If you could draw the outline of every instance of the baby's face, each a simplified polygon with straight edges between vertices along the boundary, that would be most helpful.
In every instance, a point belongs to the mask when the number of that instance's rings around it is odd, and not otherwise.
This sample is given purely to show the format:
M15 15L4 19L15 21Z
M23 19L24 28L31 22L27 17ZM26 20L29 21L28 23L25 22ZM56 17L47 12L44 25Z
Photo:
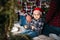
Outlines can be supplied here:
M41 12L39 10L35 10L33 13L33 15L34 19L38 20L41 16Z

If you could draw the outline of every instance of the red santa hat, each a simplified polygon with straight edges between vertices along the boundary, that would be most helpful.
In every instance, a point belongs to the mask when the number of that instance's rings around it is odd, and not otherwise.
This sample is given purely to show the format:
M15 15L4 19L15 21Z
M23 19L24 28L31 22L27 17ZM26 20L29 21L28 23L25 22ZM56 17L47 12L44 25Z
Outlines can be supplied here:
M38 10L41 12L42 12L44 11L40 8L36 7L36 9L35 7L33 11Z

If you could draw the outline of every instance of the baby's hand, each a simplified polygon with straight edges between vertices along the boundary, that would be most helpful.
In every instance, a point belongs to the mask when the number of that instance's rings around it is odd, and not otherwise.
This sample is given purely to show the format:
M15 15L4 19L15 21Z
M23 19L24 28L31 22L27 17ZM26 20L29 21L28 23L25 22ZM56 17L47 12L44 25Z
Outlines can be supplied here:
M35 26L31 26L32 30L36 29L35 28Z
M26 30L28 28L26 24L24 27Z

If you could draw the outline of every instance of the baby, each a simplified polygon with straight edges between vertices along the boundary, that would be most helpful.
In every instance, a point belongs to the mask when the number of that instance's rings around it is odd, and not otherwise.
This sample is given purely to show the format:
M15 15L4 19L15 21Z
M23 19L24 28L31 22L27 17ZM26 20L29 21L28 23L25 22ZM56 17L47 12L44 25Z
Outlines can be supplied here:
M42 9L37 7L37 9L36 7L33 11L33 15L31 16L33 16L32 23L32 30L34 30L39 33L41 33L41 31L43 28L44 21L43 20L41 17L42 15Z

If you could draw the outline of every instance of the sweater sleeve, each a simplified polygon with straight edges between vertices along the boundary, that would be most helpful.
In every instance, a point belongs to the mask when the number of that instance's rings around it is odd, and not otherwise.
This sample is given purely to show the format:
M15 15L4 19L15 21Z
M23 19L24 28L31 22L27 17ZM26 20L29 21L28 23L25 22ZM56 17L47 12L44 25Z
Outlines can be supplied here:
M48 23L51 19L56 10L56 4L55 0L52 0L50 4L50 7L48 13L46 15L46 22Z

